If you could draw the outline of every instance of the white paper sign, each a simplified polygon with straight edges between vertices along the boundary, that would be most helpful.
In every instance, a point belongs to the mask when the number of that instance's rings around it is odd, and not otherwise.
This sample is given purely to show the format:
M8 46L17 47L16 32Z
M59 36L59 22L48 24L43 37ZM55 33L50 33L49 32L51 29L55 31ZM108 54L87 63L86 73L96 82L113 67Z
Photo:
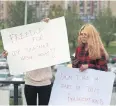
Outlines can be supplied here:
M53 65L62 63L70 61L69 45L68 44L67 32L66 25L64 17L60 17L60 18L53 19L51 20L47 23L43 22L35 23L17 27L6 29L5 29L1 31L4 47L4 49L8 51L8 62L11 74L19 74L24 72L33 70L41 68L48 67Z
M83 72L79 72L79 70L75 68L60 67L59 66L58 71L56 74L55 81L53 86L49 103L49 105L68 105L72 106L74 105L78 106L83 105L92 105L90 106L99 105L108 105L110 104L112 92L114 79L115 77L114 73L108 72L98 71L100 70L89 69Z

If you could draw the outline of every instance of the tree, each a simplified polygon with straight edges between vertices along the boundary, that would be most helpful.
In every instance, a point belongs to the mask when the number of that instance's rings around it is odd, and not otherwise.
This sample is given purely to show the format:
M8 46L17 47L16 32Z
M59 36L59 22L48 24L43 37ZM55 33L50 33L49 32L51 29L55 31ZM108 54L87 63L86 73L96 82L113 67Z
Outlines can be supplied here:
M68 37L70 49L71 52L75 52L73 50L76 48L77 44L77 38L78 32L83 23L83 22L80 18L78 14L77 14L75 9L77 8L75 6L72 10L70 7L66 10L62 10L64 9L60 6L52 5L49 12L49 16L47 17L50 17L52 20L52 18L56 18L64 15L65 17L67 29L68 35Z
M52 18L56 18L64 15L64 11L62 7L60 5L56 6L55 4L51 6L50 9L48 17L52 19Z
M78 14L73 11L75 10L71 11L70 6L66 12L65 16L67 28L68 36L70 47L70 48L72 51L76 48L77 44L77 38L79 30L83 23L83 22L80 18Z
M116 24L116 18L113 16L110 8L108 8L103 11L104 12L101 11L98 16L94 22L95 25L99 31L103 41L105 42L107 48L109 46L110 42L114 40L115 38L114 33L116 33L116 28L115 30Z
M4 22L2 21L0 21L0 30L4 28ZM0 41L1 39L1 32L0 34Z
M24 23L24 14L25 10L24 12L25 8L25 2L23 1L15 1L17 2L13 2L10 6L9 4L9 15L8 22L7 22L9 27L13 27L21 25L25 24ZM31 13L35 12L35 9L31 6L28 5L28 10L27 8L28 12L27 10L28 15L27 18L27 23L31 23L33 18L32 16L34 15Z
M3 29L4 27L4 22L2 21L0 21L0 29Z

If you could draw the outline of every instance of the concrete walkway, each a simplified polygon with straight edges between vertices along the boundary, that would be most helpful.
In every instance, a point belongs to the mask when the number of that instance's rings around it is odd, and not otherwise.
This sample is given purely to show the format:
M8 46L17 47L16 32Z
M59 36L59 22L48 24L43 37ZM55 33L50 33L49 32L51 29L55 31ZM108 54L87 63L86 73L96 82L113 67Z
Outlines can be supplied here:
M113 90L111 101L111 105L115 105L116 106L116 86Z

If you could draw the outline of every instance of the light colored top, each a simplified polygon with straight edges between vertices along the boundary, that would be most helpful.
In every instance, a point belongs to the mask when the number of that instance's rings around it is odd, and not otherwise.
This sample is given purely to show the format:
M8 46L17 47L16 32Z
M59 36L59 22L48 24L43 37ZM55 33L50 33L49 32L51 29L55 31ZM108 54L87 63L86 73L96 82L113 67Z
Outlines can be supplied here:
M27 72L26 71L25 79L25 83L26 85L39 86L44 86L52 84L51 83L52 76L52 72L51 67L46 67L48 68L43 68L31 71Z

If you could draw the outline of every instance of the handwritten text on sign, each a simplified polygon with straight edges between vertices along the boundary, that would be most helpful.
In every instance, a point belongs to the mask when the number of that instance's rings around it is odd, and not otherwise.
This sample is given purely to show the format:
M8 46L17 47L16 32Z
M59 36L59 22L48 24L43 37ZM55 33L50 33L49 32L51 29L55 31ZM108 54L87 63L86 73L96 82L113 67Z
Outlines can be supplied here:
M112 89L114 78L115 77L113 73L107 72L102 72L98 70L90 69L89 69L84 72L79 72L79 70L78 69L63 67L59 67L58 71L56 74L56 76L55 81L53 86L50 100L49 104L52 105L79 105L77 104L86 105L109 105L110 103L111 96L112 92ZM108 83L105 83L106 82Z
M11 28L2 30L1 32L4 46L4 49L8 51L8 61L11 74L18 74L24 72L29 71L40 68L52 66L53 65L62 63L70 61L70 56L68 42L66 27L65 21L64 17L60 17L49 21L48 23L42 22L27 25Z

